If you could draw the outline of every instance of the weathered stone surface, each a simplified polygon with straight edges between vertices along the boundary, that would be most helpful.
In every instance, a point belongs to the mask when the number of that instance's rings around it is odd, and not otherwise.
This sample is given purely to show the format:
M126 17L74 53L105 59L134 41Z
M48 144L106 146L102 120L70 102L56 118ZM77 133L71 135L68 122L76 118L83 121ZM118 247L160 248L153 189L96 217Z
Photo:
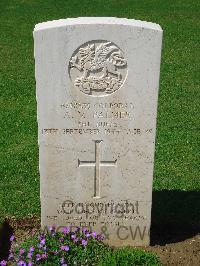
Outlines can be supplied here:
M112 18L78 18L76 19L67 19L37 24L34 31L35 49L35 62L38 112L38 123L41 190L41 218L43 227L55 224L59 226L73 225L82 226L91 226L99 232L106 233L106 241L114 246L133 245L149 245L149 234L151 211L152 187L156 125L157 101L158 94L162 32L160 26L156 24L133 20Z

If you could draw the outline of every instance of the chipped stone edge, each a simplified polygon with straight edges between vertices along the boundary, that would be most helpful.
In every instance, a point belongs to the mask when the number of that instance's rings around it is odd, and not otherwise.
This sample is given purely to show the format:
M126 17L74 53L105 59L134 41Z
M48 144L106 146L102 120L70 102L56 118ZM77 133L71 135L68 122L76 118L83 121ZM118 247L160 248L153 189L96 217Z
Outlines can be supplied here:
M59 27L63 27L71 25L89 25L91 24L96 25L100 24L101 25L122 25L129 26L140 27L148 29L160 31L162 32L162 29L160 25L155 23L138 20L124 18L108 17L80 17L76 18L71 18L55 20L36 24L34 29L34 33L39 31L56 28Z

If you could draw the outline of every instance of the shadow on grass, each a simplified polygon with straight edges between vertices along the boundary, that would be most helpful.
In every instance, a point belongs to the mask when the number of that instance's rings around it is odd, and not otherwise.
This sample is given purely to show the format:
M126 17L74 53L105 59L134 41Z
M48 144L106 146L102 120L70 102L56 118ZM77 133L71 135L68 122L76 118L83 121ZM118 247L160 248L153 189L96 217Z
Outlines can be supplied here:
M10 238L13 233L13 229L12 228L7 220L6 220L1 224L0 229L0 261L7 258L9 254L9 252L11 245Z
M174 243L182 241L200 233L200 192L196 191L189 191L164 190L160 191L153 191L152 215L151 238L151 245L164 245L170 243Z

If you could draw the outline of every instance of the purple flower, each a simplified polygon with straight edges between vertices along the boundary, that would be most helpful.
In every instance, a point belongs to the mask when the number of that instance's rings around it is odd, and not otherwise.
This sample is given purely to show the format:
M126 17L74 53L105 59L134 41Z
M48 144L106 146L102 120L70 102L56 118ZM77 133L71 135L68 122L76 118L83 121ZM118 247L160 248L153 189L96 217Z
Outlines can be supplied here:
M32 266L34 265L30 262L29 261L27 266Z
M14 256L15 255L11 252L9 255L8 259L11 260L13 260Z
M21 260L19 261L18 261L17 265L20 266L26 266L26 262L25 262Z
M55 229L55 227L54 226L50 226L48 229L50 230L48 231L54 231Z
M82 239L81 244L85 247L87 244L87 240Z
M38 244L38 248L41 249L42 249L43 245L42 244Z
M94 236L94 239L97 235L96 231L93 231L91 234L93 238Z
M4 260L3 259L0 263L1 266L6 266L7 264L8 263Z
M15 239L14 235L13 234L10 238L10 240L12 243Z
M24 254L25 250L22 248L20 248L19 253L20 255Z
M36 261L39 261L41 259L41 255L40 254L36 254Z
M79 227L75 227L74 232L79 232L80 230L80 228Z
M32 259L33 253L29 252L27 256L28 259Z
M30 260L31 259L33 255L30 251L27 256Z
M97 240L103 240L104 238L104 236L100 234L98 235L97 236Z
M75 239L76 237L75 233L74 235L73 233L71 236L71 239Z
M68 234L70 232L70 228L68 227L66 227L62 229L62 231L64 234Z
M43 238L40 242L41 245L45 245L45 238Z
M85 235L88 239L91 235L90 233L86 233Z
M73 235L72 233L71 238L75 243L76 241L77 243L78 239L74 233Z
M52 236L55 236L56 226L54 225L50 227L49 226L49 230Z
M32 246L29 250L29 252L33 252L35 248Z
M46 259L47 258L47 254L45 253L44 253L41 255L42 259Z
M69 246L65 245L66 246L62 245L60 248L62 249L60 250L68 251L69 250Z
M58 239L60 240L58 241L63 242L64 240L64 238L62 237Z
M44 234L42 234L38 236L38 238L41 242L44 238Z
M64 264L64 259L63 256L60 260L61 264Z
M73 240L75 243L78 242L78 238L74 238Z
M87 230L88 231L86 227L84 227L83 226L82 231L84 234Z

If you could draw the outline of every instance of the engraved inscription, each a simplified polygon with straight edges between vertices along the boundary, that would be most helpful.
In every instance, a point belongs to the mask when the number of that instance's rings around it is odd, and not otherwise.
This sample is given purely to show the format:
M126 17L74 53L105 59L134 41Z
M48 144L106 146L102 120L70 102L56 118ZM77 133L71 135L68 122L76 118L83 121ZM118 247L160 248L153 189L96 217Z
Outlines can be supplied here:
M79 167L83 166L90 167L90 166L95 167L94 185L94 198L101 198L100 193L100 167L103 166L112 166L116 167L117 165L117 160L113 161L101 161L100 158L100 145L102 141L103 140L95 140L95 161L80 161L78 158L78 165Z
M127 74L127 62L122 52L119 47L113 43L108 41L100 41L91 41L82 45L75 51L70 60L69 65L69 73L72 81L75 87L76 87L85 94L92 96L103 96L111 94L119 89L123 84L126 78Z
M79 134L79 135L86 134L99 134L101 133L106 135L115 134L121 134L125 133L125 134L141 136L145 133L147 134L151 134L153 133L153 129L139 129L141 128L125 129L108 128L104 128L103 131L98 128L69 128L61 129L49 128L45 128L41 130L42 135L50 135L48 134L54 135L58 134L62 135L62 134L66 135L70 135Z

